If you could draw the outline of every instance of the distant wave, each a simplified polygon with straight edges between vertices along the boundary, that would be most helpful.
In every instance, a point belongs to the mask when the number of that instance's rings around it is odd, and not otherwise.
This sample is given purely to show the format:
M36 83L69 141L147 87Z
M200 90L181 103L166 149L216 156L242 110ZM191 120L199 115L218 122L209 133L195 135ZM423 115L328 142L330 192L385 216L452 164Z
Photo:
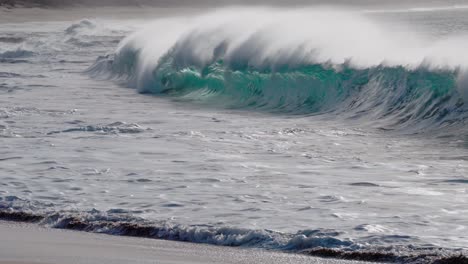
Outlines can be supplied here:
M0 6L19 7L52 7L80 5L92 6L101 5L103 6L108 5L124 5L137 4L139 1L131 0L101 0L97 1L83 0L0 0Z
M20 43L24 41L24 38L11 36L12 37L8 36L0 36L0 43L16 43L14 44Z
M106 7L118 6L125 7L153 6L164 7L192 7L196 6L203 7L219 6L220 4L249 3L249 1L241 0L234 1L212 0L0 0L0 6L15 7L42 7L46 8L51 7L68 7L72 6L81 7L97 7L95 6ZM264 1L261 0L256 3L261 3Z
M397 13L426 12L430 12L447 11L451 11L464 10L468 9L468 5L441 5L443 6L422 7L416 7L401 9L390 9L392 8L384 9L375 9L365 10L365 12L372 13Z
M98 6L105 7L116 6L135 7L142 6L177 7L201 7L205 8L226 6L231 5L251 5L282 6L309 6L313 5L344 6L355 8L368 8L369 11L379 11L416 12L436 11L467 8L467 5L447 5L447 1L439 0L414 0L410 2L402 0L391 1L381 0L374 1L366 0L268 0L97 0L4 0L0 0L0 6L15 7L54 7L77 6L93 7Z
M0 59L6 59L21 58L30 57L34 55L34 52L30 50L20 47L15 47L14 49L8 50L1 50L0 48Z
M316 114L332 112L350 118L362 118L381 121L387 129L405 128L418 132L423 129L461 125L468 117L468 76L465 69L468 65L468 57L464 49L468 36L456 36L435 42L431 42L408 35L400 35L388 31L356 13L322 10L290 10L286 11L229 9L220 11L189 21L178 19L161 20L125 39L114 55L100 58L88 73L101 78L122 78L142 92L168 95L182 100L193 101L230 108L253 109L292 114Z

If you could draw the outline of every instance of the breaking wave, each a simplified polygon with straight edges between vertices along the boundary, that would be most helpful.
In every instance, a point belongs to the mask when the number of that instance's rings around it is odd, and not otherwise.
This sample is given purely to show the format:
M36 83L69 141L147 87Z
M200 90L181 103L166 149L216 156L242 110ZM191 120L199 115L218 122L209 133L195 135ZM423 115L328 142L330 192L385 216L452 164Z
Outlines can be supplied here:
M184 19L162 19L123 40L115 54L100 58L88 71L95 77L125 79L129 85L137 88L140 92L167 95L180 100L194 101L229 108L252 109L291 114L308 114L333 113L350 118L384 121L385 127L391 129L411 126L420 129L450 126L463 123L467 119L468 81L465 68L468 64L468 56L463 50L468 37L458 36L436 41L429 41L410 33L393 33L358 13L323 10L291 10L287 11L230 9L222 10L190 20Z

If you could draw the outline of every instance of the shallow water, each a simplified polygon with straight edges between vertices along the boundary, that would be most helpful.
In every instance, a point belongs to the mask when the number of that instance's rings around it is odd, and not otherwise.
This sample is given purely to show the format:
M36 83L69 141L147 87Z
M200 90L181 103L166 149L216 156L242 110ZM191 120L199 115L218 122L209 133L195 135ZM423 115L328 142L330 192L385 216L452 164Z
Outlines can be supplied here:
M109 80L102 71L89 73L89 69L97 61L108 61L103 56L113 53L122 39L147 24L149 19L118 19L98 16L89 20L69 21L63 19L4 23L0 25L0 192L0 209L35 213L73 215L90 222L103 220L140 222L166 228L167 232L177 233L180 240L228 245L241 245L285 249L302 249L320 246L335 248L358 249L381 246L468 248L467 218L468 158L465 107L458 105L456 118L448 114L450 123L413 122L401 127L386 123L390 119L368 119L338 111L289 113L265 108L239 108L227 103L201 100L198 93L195 100L191 94L141 94L129 87L136 84L119 78ZM442 40L448 35L463 35L467 30L465 9L448 11L376 13L364 15L384 23L394 20L394 31L403 30L408 20L421 32ZM46 224L59 225L57 218L51 217Z

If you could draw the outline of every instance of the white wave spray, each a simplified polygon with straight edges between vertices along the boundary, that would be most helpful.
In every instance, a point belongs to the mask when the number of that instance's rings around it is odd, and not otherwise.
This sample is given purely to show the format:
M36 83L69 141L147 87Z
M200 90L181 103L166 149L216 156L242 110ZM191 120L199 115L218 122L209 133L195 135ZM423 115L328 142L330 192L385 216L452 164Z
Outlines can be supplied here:
M374 21L362 13L354 11L323 9L297 9L281 10L269 8L246 9L240 8L230 8L191 18L173 18L156 20L143 29L126 38L117 49L117 62L127 67L131 66L136 87L143 91L152 83L153 73L163 55L171 51L178 66L204 66L217 59L217 53L222 52L224 61L230 65L241 64L257 68L295 67L315 63L326 63L333 66L348 63L357 69L379 65L394 66L402 66L413 69L422 65L433 68L443 68L456 69L465 68L468 64L468 54L464 51L468 36L451 36L436 41L411 31L397 32Z

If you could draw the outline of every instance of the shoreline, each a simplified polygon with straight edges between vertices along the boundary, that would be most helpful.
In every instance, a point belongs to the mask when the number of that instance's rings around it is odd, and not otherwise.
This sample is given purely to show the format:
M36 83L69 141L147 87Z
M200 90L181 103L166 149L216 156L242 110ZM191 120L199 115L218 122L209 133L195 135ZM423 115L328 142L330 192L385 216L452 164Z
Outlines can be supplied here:
M349 264L372 263L355 261L320 258L302 255L254 249L232 248L191 243L142 238L117 236L58 229L45 228L35 224L6 221L0 221L0 264L56 264L106 263L114 263L118 264L139 263L177 264L188 263L223 263L228 264L232 263L279 264L287 263L294 264L304 263L323 264Z
M187 238L177 238L177 234L159 234L160 228L149 225L126 222L101 221L96 223L87 222L75 217L66 217L54 224L46 225L42 223L49 223L51 219L46 216L21 212L15 212L0 210L0 264L6 264L4 256L8 256L1 250L8 244L8 237L18 237L16 233L26 228L33 232L19 233L22 242L38 241L36 244L58 244L63 247L64 252L76 250L62 241L70 236L71 241L80 241L86 245L98 238L107 238L106 245L124 241L128 239L148 247L156 244L157 251L152 254L166 256L166 250L175 247L182 247L184 252L191 250L211 253L202 256L204 261L191 263L217 263L208 261L207 257L211 258L213 252L224 258L226 254L235 255L244 254L246 259L251 259L247 256L255 257L255 262L228 262L224 261L218 263L254 263L259 264L289 263L293 264L306 263L321 263L340 264L363 263L397 263L420 264L424 263L443 264L468 264L468 258L461 252L448 252L442 248L422 249L414 248L409 252L398 254L398 250L384 249L348 251L337 248L317 247L307 249L289 250L273 249L251 246L244 247L240 244L215 244L205 241L187 240ZM181 262L171 262L170 259L162 258L169 263L186 263L190 256L177 254L173 255L178 258L186 258ZM21 248L21 242L14 240L12 252L19 251L14 247ZM100 258L108 257L107 252L102 252ZM40 250L52 252L53 247ZM137 256L138 254L132 251L128 254ZM270 262L279 258L280 262ZM77 248L82 251L87 249ZM88 254L84 251L83 256ZM29 248L34 251L38 249ZM68 263L63 261L58 263Z

